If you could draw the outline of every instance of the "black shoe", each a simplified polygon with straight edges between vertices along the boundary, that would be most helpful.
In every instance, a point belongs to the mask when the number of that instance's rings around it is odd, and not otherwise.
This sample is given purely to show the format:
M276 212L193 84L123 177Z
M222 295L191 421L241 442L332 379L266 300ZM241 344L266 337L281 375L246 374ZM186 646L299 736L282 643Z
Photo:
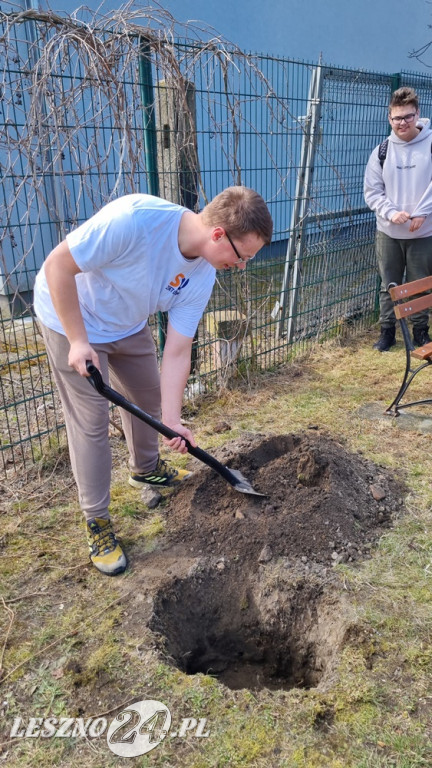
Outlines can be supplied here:
M431 338L429 336L428 329L427 325L426 327L418 328L413 328L413 340L416 347L421 347L431 342Z
M394 326L386 328L381 326L381 333L380 337L377 342L373 346L373 348L381 352L385 352L390 350L390 348L396 344L395 334L396 330Z

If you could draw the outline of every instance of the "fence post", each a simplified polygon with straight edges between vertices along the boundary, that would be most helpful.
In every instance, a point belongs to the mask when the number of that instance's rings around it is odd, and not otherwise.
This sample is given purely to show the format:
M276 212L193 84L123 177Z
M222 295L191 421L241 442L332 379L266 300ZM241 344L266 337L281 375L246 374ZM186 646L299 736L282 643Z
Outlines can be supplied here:
M157 148L156 135L155 104L152 75L151 50L149 42L144 38L140 38L139 73L141 98L144 115L144 123L143 128L144 136L145 164L147 175L149 193L155 196L159 196L159 181L157 165ZM157 329L159 354L163 354L165 343L167 321L162 312L157 312Z
M179 78L179 91L164 80L158 81L157 148L157 164L162 196L166 199L184 206L192 210L196 210L198 198L197 188L198 160L196 133L196 120L195 87L193 83Z
M295 328L295 316L298 300L305 234L309 212L308 208L315 153L318 135L318 128L321 111L321 103L323 76L323 68L320 64L313 70L310 86L308 100L308 109L303 136L301 154L301 162L296 184L295 201L292 213L290 229L290 237L287 252L279 304L279 320L276 331L276 337L280 338L286 335L288 342L292 340ZM284 330L288 297L290 301L289 306L287 331ZM290 280L290 271L293 264L292 290L288 294L288 288Z
M391 84L391 89L392 93L401 87L401 73L395 73L392 75Z
M196 131L196 117L195 84L179 76L174 84L161 79L157 86L157 165L162 197L190 209L196 212L198 201L198 157ZM198 365L197 331L192 345L191 358L191 373L195 373Z
M155 105L151 64L151 49L148 41L141 37L140 42L139 71L140 81L140 91L144 114L144 124L143 128L144 134L145 163L148 180L149 193L159 197L159 182L157 166L156 126L155 117Z

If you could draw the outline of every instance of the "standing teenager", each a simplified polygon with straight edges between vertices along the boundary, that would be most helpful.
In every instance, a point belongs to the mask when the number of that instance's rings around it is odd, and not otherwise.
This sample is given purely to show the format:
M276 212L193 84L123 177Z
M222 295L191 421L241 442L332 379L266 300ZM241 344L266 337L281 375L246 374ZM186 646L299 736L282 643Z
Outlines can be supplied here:
M432 132L429 119L420 118L419 101L413 88L403 87L393 93L389 105L388 118L393 131L387 140L373 150L367 165L364 182L364 194L367 205L376 213L377 230L376 235L376 247L377 265L381 280L380 299L380 315L381 335L373 347L383 352L388 351L395 343L396 320L388 287L392 283L401 284L405 278L409 282L432 274ZM413 339L416 346L422 346L430 341L428 330L428 312L422 312L412 317L413 327Z
M66 237L48 256L36 279L34 305L41 327L50 363L63 405L71 463L85 520L91 561L103 574L114 575L126 569L126 557L115 537L109 514L111 468L111 454L108 437L109 403L91 388L87 380L86 362L91 361L125 397L176 431L181 437L163 441L172 449L186 454L185 438L196 446L192 433L181 422L181 406L190 368L192 340L211 293L217 269L245 268L247 263L272 237L272 221L264 199L253 190L237 185L218 194L199 214L154 196L140 194L128 195L111 202ZM137 488L144 484L175 485L184 480L188 472L171 468L159 457L157 432L137 418L122 410L121 417L129 454L129 482ZM168 327L160 377L154 344L148 324L148 317L158 311L168 312Z

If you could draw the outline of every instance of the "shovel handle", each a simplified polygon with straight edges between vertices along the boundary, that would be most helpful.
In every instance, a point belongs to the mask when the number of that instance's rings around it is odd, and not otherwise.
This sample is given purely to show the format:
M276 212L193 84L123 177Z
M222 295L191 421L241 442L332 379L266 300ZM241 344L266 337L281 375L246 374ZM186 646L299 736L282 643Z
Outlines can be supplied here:
M108 399L114 404L119 406L136 416L150 425L164 436L170 439L178 437L185 441L188 451L192 447L188 440L132 403L118 392L105 383L99 370L91 363L87 361L86 366L90 382L96 391Z
M231 471L212 456L202 449L191 445L187 439L129 401L125 397L105 383L99 370L89 361L86 362L86 368L89 375L89 381L96 391L114 404L121 407L146 423L168 439L179 437L185 442L188 452L196 458L212 468L220 474L229 482L234 485L238 484Z

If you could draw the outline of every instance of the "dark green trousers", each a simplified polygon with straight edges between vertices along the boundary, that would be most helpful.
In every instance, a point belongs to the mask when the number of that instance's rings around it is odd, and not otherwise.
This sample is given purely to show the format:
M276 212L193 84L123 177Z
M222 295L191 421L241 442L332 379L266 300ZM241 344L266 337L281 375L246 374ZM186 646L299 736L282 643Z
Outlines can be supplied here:
M376 249L377 265L381 280L381 285L379 297L380 305L380 325L385 328L394 327L396 322L393 307L393 303L387 289L390 283L400 284L405 281L410 282L428 276L432 274L432 237L409 239L393 239L382 232L376 231ZM420 328L428 326L429 314L427 310L412 316L413 328Z

